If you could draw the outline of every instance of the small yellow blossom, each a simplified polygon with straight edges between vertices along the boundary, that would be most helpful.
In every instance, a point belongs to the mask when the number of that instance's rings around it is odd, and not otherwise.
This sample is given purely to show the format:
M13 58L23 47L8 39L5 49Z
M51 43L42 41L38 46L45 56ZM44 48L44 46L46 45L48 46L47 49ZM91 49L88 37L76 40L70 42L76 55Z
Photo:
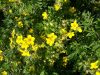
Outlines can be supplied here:
M68 58L67 57L63 57L63 62L67 63L68 62Z
M68 32L67 35L69 38L73 38L71 37L75 36L74 32Z
M77 30L78 26L78 24L76 20L72 23L71 24L71 29L73 30Z
M27 35L27 43L30 45L34 45L35 38L30 35Z
M81 26L80 28L76 20L72 23L71 24L71 29L77 31L81 33L82 31Z
M61 7L61 5L59 3L55 3L54 6L54 8L57 12Z
M29 58L30 54L28 50L27 50L20 50L22 56L28 56Z
M63 66L65 67L66 66L68 62L68 58L67 57L63 57Z
M21 48L27 49L29 46L26 42L23 41L21 45Z
M56 39L58 37L53 33L51 33L46 36L49 38L53 37L52 38L52 39Z
M2 50L0 50L0 61L4 60L3 59Z
M21 35L17 36L16 42L17 44L21 44L23 41L23 37L24 36Z
M20 36L17 36L16 43L21 46L21 48L27 49L29 46L30 45L34 45L35 38L30 35L27 35L27 38L24 38L24 40L22 35L18 35Z
M9 13L12 13L12 11L13 10L9 9Z
M100 75L100 72L98 71L97 70L95 75Z
M99 63L98 59L97 61L90 64L90 66L91 64L90 69L97 69L98 67L98 61Z
M8 72L4 71L0 74L5 75L7 75L7 73Z
M0 56L0 61L4 60L3 59L3 56L1 54Z
M46 36L49 38L46 38L46 43L51 46L53 45L55 40L57 37L54 33L51 33Z
M43 12L42 15L43 19L47 19L48 17L48 16L47 12Z
M53 45L54 41L50 38L46 38L47 43L46 41L46 43L51 46Z
M24 38L24 39L21 44L21 48L27 49L29 46L27 42L27 38Z
M21 28L23 27L23 25L22 21L19 21L18 23L18 27Z
M31 27L29 30L29 33L33 33L33 29Z

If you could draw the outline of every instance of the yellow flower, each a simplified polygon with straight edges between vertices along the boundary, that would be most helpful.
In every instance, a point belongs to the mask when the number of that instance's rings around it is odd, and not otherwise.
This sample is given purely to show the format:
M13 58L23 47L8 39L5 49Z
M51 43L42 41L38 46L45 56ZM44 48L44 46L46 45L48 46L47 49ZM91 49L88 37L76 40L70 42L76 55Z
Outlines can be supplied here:
M0 61L2 61L3 60L2 51L1 49L0 51Z
M18 27L21 28L23 27L23 25L22 21L19 21L18 23Z
M27 43L30 45L34 45L35 38L30 35L27 35Z
M96 75L100 75L100 72L98 71L96 71Z
M80 28L76 20L72 23L71 24L71 29L77 31L81 33L82 31L81 26Z
M28 56L29 58L30 54L28 50L18 50L20 51L22 56Z
M15 29L13 29L12 34L11 32L12 38L14 38L15 34Z
M47 19L48 17L48 16L47 12L43 12L42 15L43 19Z
M46 36L49 38L56 39L58 37L53 33L51 33Z
M90 66L91 64L90 69L97 69L98 67L98 61L99 63L98 59L97 61L90 64Z
M2 75L7 75L7 73L8 72L4 71L3 70Z
M3 59L3 56L1 54L0 56L0 61L4 60Z
M51 46L53 45L55 40L57 37L54 33L51 33L46 36L49 38L46 38L46 43Z
M23 37L24 36L20 35L18 37L17 35L16 43L20 45L23 41Z
M33 29L31 27L29 30L29 33L33 33Z
M27 42L27 38L26 38L22 41L21 46L21 48L27 49L29 46Z
M51 46L53 45L54 41L50 38L46 38L47 43L46 41L46 43Z
M77 30L78 26L78 24L76 20L72 23L71 24L71 29L73 30Z
M68 32L67 35L69 38L73 38L71 37L75 36L74 32Z
M54 8L57 12L61 7L61 5L59 3L55 3L54 6Z
M9 13L12 13L12 11L13 10L9 9Z
M63 62L67 63L68 59L67 57L63 57Z
M63 57L63 65L65 68L68 62L68 58L67 57Z

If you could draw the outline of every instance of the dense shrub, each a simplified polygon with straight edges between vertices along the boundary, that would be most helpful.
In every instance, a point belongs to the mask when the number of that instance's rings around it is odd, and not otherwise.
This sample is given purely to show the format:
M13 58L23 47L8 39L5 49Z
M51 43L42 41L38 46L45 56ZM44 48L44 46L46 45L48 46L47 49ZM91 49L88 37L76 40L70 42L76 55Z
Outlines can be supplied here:
M98 0L0 0L0 73L3 75L100 75L100 13L99 15L100 9L100 1Z

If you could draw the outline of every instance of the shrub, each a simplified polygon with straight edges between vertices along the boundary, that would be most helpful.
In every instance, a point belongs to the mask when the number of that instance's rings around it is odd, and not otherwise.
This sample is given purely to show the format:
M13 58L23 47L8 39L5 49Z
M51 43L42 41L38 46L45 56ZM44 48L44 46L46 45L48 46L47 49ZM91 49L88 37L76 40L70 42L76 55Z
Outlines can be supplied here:
M100 28L99 23L100 25L100 16L98 12L99 11L100 11L99 7L100 1L98 0L46 0L28 0L30 1L24 0L4 0L0 1L0 35L0 73L3 75L81 75L89 75L87 74L94 75L99 75L100 73L100 43Z

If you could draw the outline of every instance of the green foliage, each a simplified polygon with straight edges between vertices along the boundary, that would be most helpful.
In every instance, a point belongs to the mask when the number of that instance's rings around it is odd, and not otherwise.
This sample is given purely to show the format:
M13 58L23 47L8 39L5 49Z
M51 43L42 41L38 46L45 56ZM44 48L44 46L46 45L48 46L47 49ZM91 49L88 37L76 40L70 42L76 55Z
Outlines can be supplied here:
M98 0L0 0L0 75L52 75L94 75L99 71L100 67L100 16L98 12L99 11L100 11L99 5L100 1ZM94 65L94 68L95 69L91 69L91 64L98 60L99 61L98 65ZM8 74L4 74L5 71ZM97 66L99 67L95 68Z

